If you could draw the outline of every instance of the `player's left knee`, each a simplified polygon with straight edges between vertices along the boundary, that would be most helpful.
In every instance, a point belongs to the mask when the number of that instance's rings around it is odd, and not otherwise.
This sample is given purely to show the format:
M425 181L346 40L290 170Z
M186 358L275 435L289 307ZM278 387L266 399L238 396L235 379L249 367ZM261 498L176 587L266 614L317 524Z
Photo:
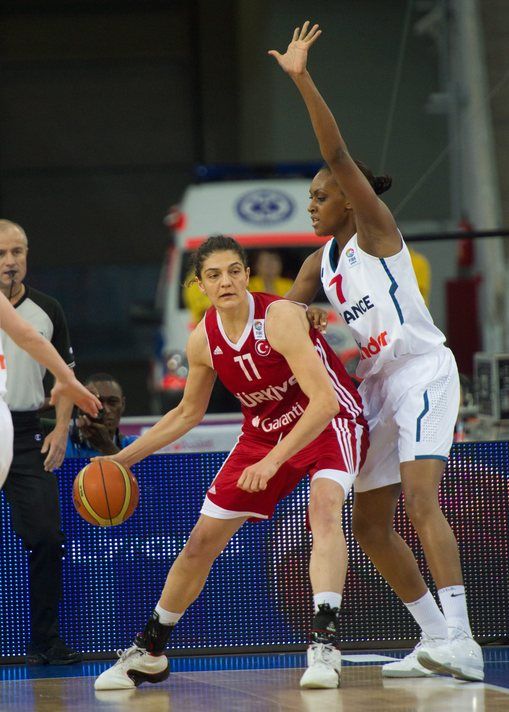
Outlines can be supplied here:
M183 557L189 561L208 560L214 560L219 555L220 551L218 547L216 539L203 533L192 532L181 553Z
M440 510L438 501L434 493L428 493L423 491L405 493L405 509L407 514L415 528L419 528L420 526L424 526L430 522L430 517L436 510Z
M340 488L334 489L331 488L327 489L323 488L319 491L312 492L309 507L309 515L311 527L314 534L318 532L326 533L341 527L341 514L343 499L342 494L337 491Z

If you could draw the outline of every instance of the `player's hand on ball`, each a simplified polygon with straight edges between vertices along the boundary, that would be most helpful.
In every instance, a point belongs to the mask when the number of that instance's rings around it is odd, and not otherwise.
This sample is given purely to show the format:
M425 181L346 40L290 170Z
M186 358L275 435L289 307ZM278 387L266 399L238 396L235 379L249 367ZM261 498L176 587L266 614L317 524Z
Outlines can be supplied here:
M122 462L122 458L120 456L120 452L110 455L104 455L91 457L90 460L92 462L106 460L112 460L121 465L125 467L128 467L127 463Z
M242 489L249 492L256 492L266 490L268 482L276 473L279 467L274 464L263 459L262 460L246 468L243 472L237 483L237 486Z

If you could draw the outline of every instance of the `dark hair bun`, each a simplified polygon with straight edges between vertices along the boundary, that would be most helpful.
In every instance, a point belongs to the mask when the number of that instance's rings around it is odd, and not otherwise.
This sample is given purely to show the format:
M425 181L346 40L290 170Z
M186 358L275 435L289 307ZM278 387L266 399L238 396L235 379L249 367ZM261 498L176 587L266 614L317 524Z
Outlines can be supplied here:
M377 195L380 195L385 192L391 187L392 183L392 177L388 175L383 175L381 176L374 176L372 185L374 190Z

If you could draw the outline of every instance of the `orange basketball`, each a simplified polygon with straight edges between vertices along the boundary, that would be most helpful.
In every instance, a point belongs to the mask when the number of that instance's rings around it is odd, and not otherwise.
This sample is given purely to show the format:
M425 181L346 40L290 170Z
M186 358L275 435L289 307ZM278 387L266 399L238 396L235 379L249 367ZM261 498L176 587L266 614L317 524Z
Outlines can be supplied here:
M79 515L91 524L105 527L118 525L125 521L132 515L138 504L139 498L139 491L137 481L129 469L112 460L98 460L90 463L79 472L74 481L73 488L73 499L75 507Z

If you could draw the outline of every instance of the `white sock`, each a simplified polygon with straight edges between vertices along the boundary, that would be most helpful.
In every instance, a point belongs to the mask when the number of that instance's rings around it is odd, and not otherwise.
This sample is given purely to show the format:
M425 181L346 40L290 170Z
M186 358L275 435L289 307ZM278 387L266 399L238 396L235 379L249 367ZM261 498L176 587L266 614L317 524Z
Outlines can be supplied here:
M425 634L433 638L448 638L448 630L445 618L430 591L428 590L424 596L414 602L404 603L408 610L414 618L419 626Z
M438 593L451 638L452 629L460 629L472 637L472 632L470 627L466 602L465 587L461 585L456 585L439 589Z
M332 608L336 608L340 609L341 605L342 597L341 593L326 591L318 593L313 596L314 612L317 613L319 609L319 604L328 604Z
M176 613L165 610L159 603L155 607L155 611L159 616L159 620L161 624L169 626L173 626L179 621L183 614L184 613Z

